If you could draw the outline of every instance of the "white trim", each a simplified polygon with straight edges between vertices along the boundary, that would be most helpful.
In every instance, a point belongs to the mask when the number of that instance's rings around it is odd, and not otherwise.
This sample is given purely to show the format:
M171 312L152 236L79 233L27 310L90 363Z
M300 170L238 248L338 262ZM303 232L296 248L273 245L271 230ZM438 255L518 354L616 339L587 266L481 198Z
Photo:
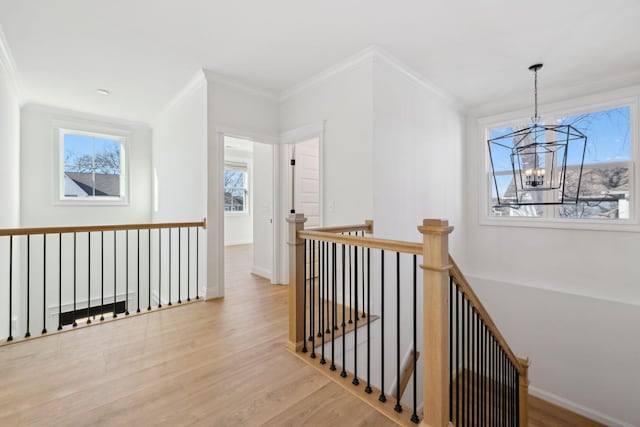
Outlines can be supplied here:
M130 150L130 131L122 128L110 128L106 126L88 124L81 122L65 121L54 119L52 125L54 136L53 148L54 152L53 156L54 162L52 182L54 186L52 205L57 206L128 206L130 202L130 170L128 157ZM120 181L121 196L112 198L102 197L98 198L90 197L80 199L63 197L64 192L63 135L66 133L82 134L89 136L100 136L111 139L116 139L121 143L122 167Z
M605 414L556 395L533 386L529 386L529 390L530 394L552 403L599 422L614 427L634 427L633 425Z
M251 273L255 275L271 281L272 280L271 273L268 269L253 265L251 269Z
M22 109L27 111L47 113L56 116L54 120L62 122L77 123L81 119L91 123L86 124L92 128L109 129L113 129L115 126L115 131L123 127L128 128L128 130L139 129L151 129L148 123L123 119L66 109L44 104L27 103L22 106Z
M391 54L383 49L375 45L372 45L339 62L304 81L281 92L279 99L282 102L342 72L357 66L367 61L380 60L384 62L402 74L440 97L456 109L461 111L461 105L453 96L420 73L395 57Z
M248 245L252 244L254 242L251 240L232 240L230 241L225 241L224 244L225 247L229 246Z
M230 126L215 124L216 132L224 135L225 136L237 138L246 140L257 143L278 144L280 141L280 136L275 134L268 134L257 131L245 130Z
M199 70L185 86L161 109L155 114L150 122L152 127L156 127L161 116L170 112L186 98L191 95L197 90L203 87L207 82L203 70Z
M14 58L5 35L1 27L0 28L0 68L4 69L8 77L8 79L14 90L19 103L23 103L22 83Z
M316 137L323 134L324 130L325 122L321 122L310 124L303 126L281 133L280 142L283 144L289 144L299 142Z
M305 80L281 92L279 99L282 102L293 96L294 96L342 72L357 66L366 61L372 59L376 51L376 47L372 45L357 53L341 61Z
M208 69L201 69L207 82L212 83L216 83L241 90L247 93L271 100L277 101L279 98L277 93L242 82Z
M435 84L433 82L417 71L401 61L388 52L378 47L374 47L374 59L378 59L382 60L399 72L426 89L432 92L441 98L456 110L461 111L462 108L459 102L449 93Z

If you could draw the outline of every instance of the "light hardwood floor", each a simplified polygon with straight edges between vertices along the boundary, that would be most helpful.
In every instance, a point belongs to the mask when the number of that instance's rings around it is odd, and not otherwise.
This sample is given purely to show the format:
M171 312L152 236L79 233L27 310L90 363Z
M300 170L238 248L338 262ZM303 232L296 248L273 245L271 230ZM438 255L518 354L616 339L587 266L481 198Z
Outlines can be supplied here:
M224 300L196 303L37 339L0 348L0 426L88 426L153 425L182 426L190 425L221 426L267 425L272 426L382 426L393 425L385 417L286 350L288 304L286 287L272 286L265 280L248 274L247 246L227 251L227 291ZM532 425L584 425L552 422ZM532 407L531 418L535 419L536 407Z

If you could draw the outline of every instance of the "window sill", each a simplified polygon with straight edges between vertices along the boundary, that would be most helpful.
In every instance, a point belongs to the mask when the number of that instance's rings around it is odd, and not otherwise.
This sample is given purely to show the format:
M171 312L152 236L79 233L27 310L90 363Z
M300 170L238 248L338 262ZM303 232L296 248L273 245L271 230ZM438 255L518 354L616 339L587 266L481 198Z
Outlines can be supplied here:
M119 199L97 200L91 200L69 199L62 199L54 201L54 206L83 206L88 207L92 206L96 207L115 206L129 206L129 199Z
M505 227L528 228L551 229L579 230L592 231L634 232L640 232L640 224L634 220L608 220L586 219L581 220L577 219L542 218L520 217L495 217L481 216L478 223L482 226L494 226Z
M250 214L247 210L247 212L231 212L225 211L224 214L225 217L246 217L250 216Z

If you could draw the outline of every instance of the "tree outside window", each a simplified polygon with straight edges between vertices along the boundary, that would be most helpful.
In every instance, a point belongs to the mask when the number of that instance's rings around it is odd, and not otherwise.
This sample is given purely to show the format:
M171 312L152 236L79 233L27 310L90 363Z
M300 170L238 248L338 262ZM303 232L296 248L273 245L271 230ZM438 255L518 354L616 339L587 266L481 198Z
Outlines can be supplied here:
M243 213L248 212L248 176L246 164L237 164L225 163L224 172L224 208L225 212L232 212Z

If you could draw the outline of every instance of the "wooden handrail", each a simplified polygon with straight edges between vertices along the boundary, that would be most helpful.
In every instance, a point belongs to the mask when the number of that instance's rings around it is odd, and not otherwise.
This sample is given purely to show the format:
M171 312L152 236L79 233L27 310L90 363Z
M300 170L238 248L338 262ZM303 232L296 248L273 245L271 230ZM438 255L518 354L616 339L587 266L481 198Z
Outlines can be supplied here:
M448 257L452 267L449 271L455 282L468 300L470 304L476 311L498 343L503 349L520 376L524 373L524 369L520 359L516 357L505 339L497 327L486 309L472 288L451 256Z
M86 226L41 227L31 228L0 229L0 236L38 235L39 234L59 234L79 232L112 231L137 230L175 228L180 228L201 227L206 230L206 217L202 221L192 222L159 223L139 224L104 225Z
M306 229L306 231L314 231L332 233L341 233L357 231L364 231L368 233L373 233L373 220L366 220L364 224L351 225L339 226L321 227L313 228Z
M423 245L419 243L400 241L368 237L352 236L337 234L335 232L317 231L306 230L302 231L298 231L298 238L310 240L318 240L361 247L394 251L402 253L421 255L423 254Z

